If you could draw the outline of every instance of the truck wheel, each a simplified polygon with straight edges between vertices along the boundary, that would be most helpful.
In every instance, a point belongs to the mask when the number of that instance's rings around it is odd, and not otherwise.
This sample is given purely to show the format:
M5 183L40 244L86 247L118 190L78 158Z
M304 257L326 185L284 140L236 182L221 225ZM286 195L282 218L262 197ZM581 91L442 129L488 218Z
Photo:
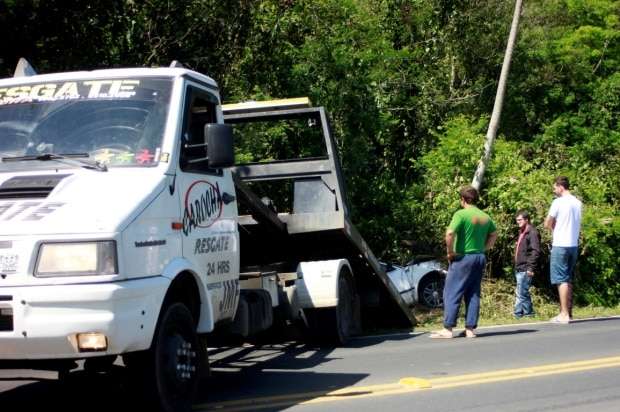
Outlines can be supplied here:
M429 308L440 308L443 304L443 298L444 280L438 273L432 273L427 275L420 281L418 295L420 303Z
M354 325L354 296L352 283L348 274L343 273L340 275L339 280L338 303L336 309L336 328L337 338L336 342L343 345L350 339Z
M346 344L355 329L355 293L353 284L348 271L340 274L338 282L338 302L336 307L311 309L304 311L310 328L314 338L322 342L330 344L342 345Z
M124 357L124 361L130 370L133 376L132 380L141 379L134 382L140 385L145 401L155 401L160 410L168 412L191 411L191 406L201 375L201 370L205 357L205 351L196 332L193 318L187 306L182 303L174 303L163 309L150 351L131 354Z
M176 303L169 306L162 316L152 350L153 350L156 383L162 408L165 412L189 411L201 376L201 367L203 363L204 353L201 343L195 330L194 321L189 309L183 303Z

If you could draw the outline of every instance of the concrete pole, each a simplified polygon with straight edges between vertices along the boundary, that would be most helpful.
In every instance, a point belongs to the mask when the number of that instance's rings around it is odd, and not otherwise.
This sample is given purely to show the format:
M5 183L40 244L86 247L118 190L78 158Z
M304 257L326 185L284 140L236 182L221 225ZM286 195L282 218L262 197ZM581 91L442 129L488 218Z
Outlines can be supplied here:
M514 13L510 32L501 72L492 114L486 137L483 156L479 162L471 185L479 191L483 180L486 169L490 160L493 146L499 124L505 93L507 79L514 47L516 40L520 15L522 10L522 0L516 0Z

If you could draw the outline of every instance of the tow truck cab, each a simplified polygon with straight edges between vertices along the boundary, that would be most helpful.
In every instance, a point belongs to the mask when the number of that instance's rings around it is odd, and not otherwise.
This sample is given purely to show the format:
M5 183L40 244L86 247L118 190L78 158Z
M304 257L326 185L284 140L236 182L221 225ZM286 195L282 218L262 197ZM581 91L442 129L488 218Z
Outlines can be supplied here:
M174 279L197 286L189 305L200 332L210 332L216 323L234 318L239 291L239 240L236 205L230 168L233 160L231 134L223 123L217 87L211 78L182 68L125 69L43 75L0 79L0 359L69 358L143 350L150 347L160 309Z

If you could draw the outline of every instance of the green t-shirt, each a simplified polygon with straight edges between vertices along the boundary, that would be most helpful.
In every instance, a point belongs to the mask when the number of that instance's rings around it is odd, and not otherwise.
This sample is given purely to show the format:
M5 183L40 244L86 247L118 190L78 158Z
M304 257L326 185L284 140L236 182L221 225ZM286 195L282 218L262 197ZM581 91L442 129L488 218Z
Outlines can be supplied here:
M486 240L489 234L495 232L496 228L495 224L487 214L474 206L458 210L453 216L448 229L454 231L456 238L454 246L456 254L467 254L484 253Z

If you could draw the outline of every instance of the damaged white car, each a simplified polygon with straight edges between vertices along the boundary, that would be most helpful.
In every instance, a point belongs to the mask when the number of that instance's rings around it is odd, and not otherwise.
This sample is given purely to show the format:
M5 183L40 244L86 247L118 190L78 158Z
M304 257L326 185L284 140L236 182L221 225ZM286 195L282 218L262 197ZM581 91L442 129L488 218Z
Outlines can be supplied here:
M447 272L445 268L445 264L433 257L429 256L422 256L414 259L403 266L390 263L381 263L385 271L392 281L407 304L413 306L418 303L429 308L439 308L443 306L443 289Z

